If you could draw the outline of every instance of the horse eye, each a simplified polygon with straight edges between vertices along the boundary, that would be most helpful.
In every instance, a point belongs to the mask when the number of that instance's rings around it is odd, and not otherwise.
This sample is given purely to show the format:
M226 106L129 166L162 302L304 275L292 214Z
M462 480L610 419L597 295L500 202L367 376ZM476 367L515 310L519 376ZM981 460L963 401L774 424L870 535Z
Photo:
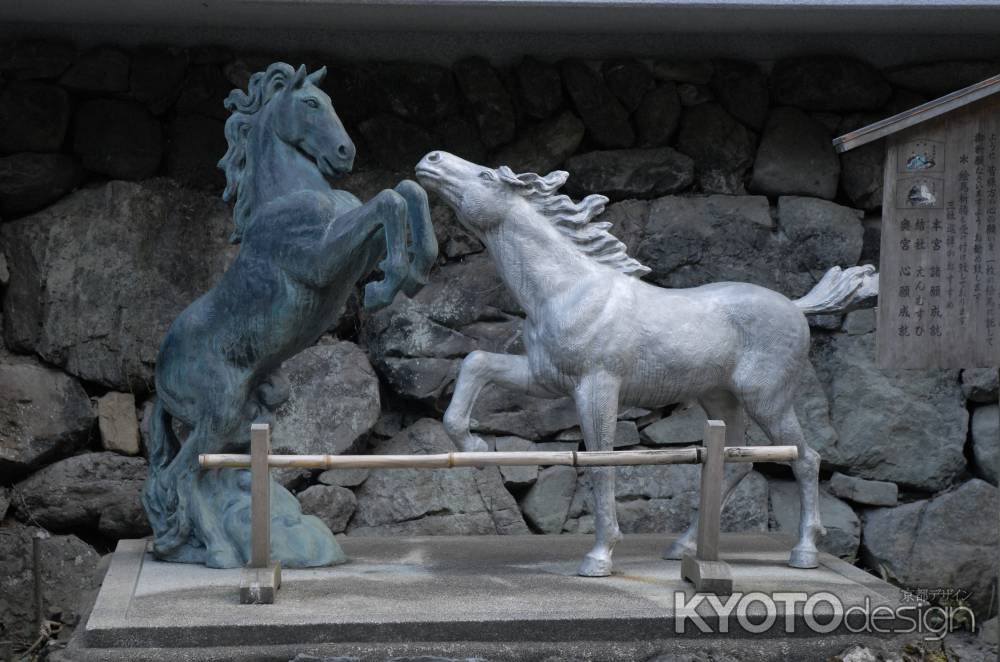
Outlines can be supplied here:
M314 98L307 98L303 100L309 107L314 109L319 108L319 101Z
M482 171L479 175L480 178L489 181L494 181L494 178L492 173L488 171Z

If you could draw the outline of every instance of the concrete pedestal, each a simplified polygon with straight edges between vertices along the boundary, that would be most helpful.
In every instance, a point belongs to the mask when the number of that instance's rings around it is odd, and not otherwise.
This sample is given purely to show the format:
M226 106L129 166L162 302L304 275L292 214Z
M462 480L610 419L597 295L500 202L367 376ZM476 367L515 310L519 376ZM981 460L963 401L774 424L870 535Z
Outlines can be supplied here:
M145 541L122 541L91 614L63 655L67 660L289 660L298 653L352 656L379 662L395 656L433 655L494 660L590 659L595 660L643 660L658 653L711 648L740 652L740 660L822 660L866 636L849 633L847 620L828 632L815 632L817 622L822 630L848 608L900 607L899 590L829 555L822 555L817 569L799 570L786 566L791 539L759 535L723 535L720 554L731 570L736 608L728 619L717 615L707 600L698 601L692 585L681 578L680 563L659 558L672 539L666 536L629 535L615 550L615 575L605 578L584 578L574 575L580 560L592 544L591 536L456 537L340 539L351 561L338 567L306 570L285 569L274 605L239 604L240 570L214 570L198 566L156 562L146 551ZM747 594L803 593L797 602L777 603L771 620L766 604ZM819 594L835 596L839 606L822 599L808 606L805 597Z

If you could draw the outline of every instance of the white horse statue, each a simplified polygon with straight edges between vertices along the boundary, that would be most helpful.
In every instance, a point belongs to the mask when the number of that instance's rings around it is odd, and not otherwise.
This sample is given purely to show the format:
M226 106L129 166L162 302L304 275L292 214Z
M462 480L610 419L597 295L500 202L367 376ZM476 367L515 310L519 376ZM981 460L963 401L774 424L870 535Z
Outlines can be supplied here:
M576 405L586 448L595 451L612 450L619 406L653 408L696 399L712 419L722 419L739 432L726 443L743 444L741 406L774 444L798 446L799 458L791 464L801 490L800 538L789 556L791 567L817 567L816 537L823 532L818 509L819 454L806 445L793 405L793 394L809 348L809 328L805 315L843 311L878 289L874 267L832 268L809 294L795 301L763 287L744 283L716 283L688 289L664 289L639 280L649 269L627 255L625 246L608 232L611 223L593 221L609 200L592 194L578 203L555 192L569 178L566 172L516 174L506 167L487 168L438 150L425 156L416 167L417 180L452 206L460 222L484 243L503 280L526 313L523 334L526 356L473 351L464 359L444 422L449 435L465 451L487 450L485 442L470 432L470 417L476 397L488 383L542 397L572 397ZM577 571L584 576L608 576L612 570L612 549L621 538L615 510L614 467L592 468L596 543ZM694 548L696 520L664 556L675 559ZM728 467L723 491L726 498L753 466L744 464Z

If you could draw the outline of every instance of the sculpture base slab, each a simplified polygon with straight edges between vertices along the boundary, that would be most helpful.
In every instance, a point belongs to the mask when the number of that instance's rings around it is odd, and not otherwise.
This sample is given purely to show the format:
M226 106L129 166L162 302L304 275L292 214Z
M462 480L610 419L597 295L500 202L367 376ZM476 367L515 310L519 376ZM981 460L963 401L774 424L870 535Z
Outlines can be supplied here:
M829 632L817 633L807 622L829 623L833 613L829 603L818 602L804 612L804 599L794 605L787 620L785 605L778 601L774 622L755 634L733 614L728 620L714 615L707 601L690 603L699 594L681 576L681 562L660 559L672 536L628 535L615 549L615 573L605 578L576 577L579 561L594 543L591 536L534 536L399 538L340 538L349 563L329 568L282 570L282 586L273 605L239 604L240 569L224 570L155 561L146 551L146 541L123 541L116 552L92 612L59 657L72 662L141 660L288 661L298 654L355 656L366 662L405 656L481 657L491 661L562 659L617 661L647 659L659 653L714 649L728 652L747 662L826 659L867 635L850 633L844 624ZM769 535L722 535L721 558L730 565L734 594L756 592L827 592L847 607L899 607L903 603L898 589L838 559L822 553L818 569L800 570L786 566L793 539ZM766 616L760 603L746 605L751 629Z

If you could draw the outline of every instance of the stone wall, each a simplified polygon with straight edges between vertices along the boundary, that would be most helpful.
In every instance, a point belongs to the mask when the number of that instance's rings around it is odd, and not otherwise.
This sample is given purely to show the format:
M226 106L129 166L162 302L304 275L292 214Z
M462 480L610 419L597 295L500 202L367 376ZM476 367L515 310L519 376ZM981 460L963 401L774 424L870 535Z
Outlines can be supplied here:
M239 55L217 48L78 51L72 44L23 41L0 51L0 225L3 340L0 355L0 633L24 642L33 635L24 601L31 585L29 537L47 529L44 575L48 616L71 623L85 576L118 539L149 533L138 498L146 469L141 431L154 394L152 372L159 341L174 316L216 280L232 258L230 210L218 199L224 179L214 165L225 150L222 99L273 59L331 67L325 85L359 149L356 171L340 184L365 199L406 176L425 152L440 147L478 162L540 172L566 168L570 194L603 193L613 199L604 216L635 256L651 267L650 282L678 288L726 279L756 282L793 297L804 294L828 267L878 261L883 146L878 143L838 157L829 142L837 135L995 73L991 62L947 62L880 71L861 61L833 57L788 59L776 62L540 61L528 57L502 71L475 57L445 68L412 62L333 63L316 54ZM995 575L998 440L997 371L883 372L874 367L874 314L866 310L813 320L812 366L802 376L796 405L809 441L823 456L824 548L911 588L963 588L976 608L986 611ZM356 298L331 334L286 365L294 390L275 428L275 447L284 452L444 452L452 449L440 423L461 357L473 349L519 352L522 313L501 285L478 242L435 200L433 210L442 255L428 288L373 315L359 313ZM482 470L282 473L281 480L337 533L357 535L591 532L588 478L569 467ZM578 449L581 438L570 402L535 400L490 388L477 406L475 427L499 449ZM675 532L686 526L697 491L697 470L680 466L619 469L619 517L626 532ZM727 530L795 532L799 508L790 472L782 466L760 466L740 488L724 519ZM616 446L639 448L698 442L705 413L684 403L654 411L622 411Z

